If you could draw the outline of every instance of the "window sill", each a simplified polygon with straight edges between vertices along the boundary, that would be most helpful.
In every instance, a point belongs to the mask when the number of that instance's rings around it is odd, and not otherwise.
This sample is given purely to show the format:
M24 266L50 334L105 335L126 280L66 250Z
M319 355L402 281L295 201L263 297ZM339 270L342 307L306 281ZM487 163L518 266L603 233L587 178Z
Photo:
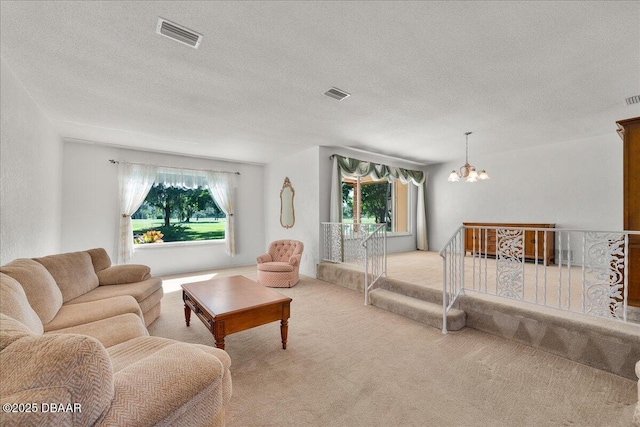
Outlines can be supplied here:
M188 241L168 242L158 243L134 244L134 250L151 250L161 248L187 247L190 246L210 246L217 245L225 243L225 239L218 239L214 240L206 240Z
M401 237L412 236L412 233L410 232L395 232L393 233L387 233L387 237Z

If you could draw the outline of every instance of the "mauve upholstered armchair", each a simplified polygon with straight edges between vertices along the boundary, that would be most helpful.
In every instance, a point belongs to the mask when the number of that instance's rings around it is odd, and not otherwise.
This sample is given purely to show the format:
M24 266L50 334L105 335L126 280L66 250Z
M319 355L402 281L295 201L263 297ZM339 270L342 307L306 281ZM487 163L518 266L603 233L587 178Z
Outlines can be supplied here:
M257 273L258 283L268 287L292 287L296 285L299 280L299 268L304 246L302 242L294 240L278 240L271 243L266 254L261 255L257 257Z

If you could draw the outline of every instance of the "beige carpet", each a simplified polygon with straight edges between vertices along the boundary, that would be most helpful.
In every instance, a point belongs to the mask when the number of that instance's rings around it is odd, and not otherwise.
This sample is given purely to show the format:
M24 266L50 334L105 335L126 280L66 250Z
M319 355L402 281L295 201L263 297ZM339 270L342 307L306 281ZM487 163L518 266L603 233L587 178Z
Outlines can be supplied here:
M361 293L304 276L296 287L279 291L293 298L287 351L281 349L278 322L228 336L225 347L232 360L233 395L227 417L227 426L605 426L630 426L637 395L636 382L468 328L444 336L438 330L373 307L364 307ZM213 345L214 339L196 317L189 328L185 327L179 283L236 274L255 279L255 266L217 271L185 278L164 278L165 293L161 317L149 327L151 334L185 341Z

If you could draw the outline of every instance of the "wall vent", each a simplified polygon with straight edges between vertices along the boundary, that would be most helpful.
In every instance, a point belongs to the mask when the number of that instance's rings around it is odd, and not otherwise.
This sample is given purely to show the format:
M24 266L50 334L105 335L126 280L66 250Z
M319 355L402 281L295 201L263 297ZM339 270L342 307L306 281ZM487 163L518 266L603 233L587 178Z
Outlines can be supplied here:
M340 101L344 99L349 96L350 96L350 94L344 91L334 87L333 87L325 92L324 91L324 95L336 99Z
M640 103L640 95L636 95L636 96L629 97L625 99L626 106L627 105L631 105Z
M166 20L162 18L158 18L156 33L164 36L197 49L202 39L202 35L201 35L178 24Z

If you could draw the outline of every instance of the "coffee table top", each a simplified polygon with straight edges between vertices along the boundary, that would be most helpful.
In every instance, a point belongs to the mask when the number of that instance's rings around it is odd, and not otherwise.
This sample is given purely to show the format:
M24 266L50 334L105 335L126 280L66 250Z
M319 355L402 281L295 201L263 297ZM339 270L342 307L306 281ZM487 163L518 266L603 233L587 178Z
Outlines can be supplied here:
M216 278L205 281L188 283L181 285L182 289L195 299L213 315L222 315L250 309L261 306L282 302L290 302L292 299L275 291L258 284L243 276L238 275L229 277Z

